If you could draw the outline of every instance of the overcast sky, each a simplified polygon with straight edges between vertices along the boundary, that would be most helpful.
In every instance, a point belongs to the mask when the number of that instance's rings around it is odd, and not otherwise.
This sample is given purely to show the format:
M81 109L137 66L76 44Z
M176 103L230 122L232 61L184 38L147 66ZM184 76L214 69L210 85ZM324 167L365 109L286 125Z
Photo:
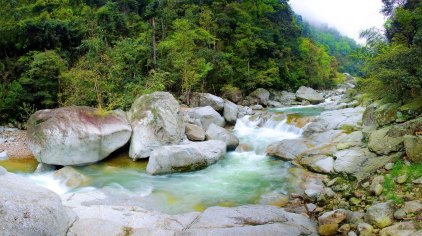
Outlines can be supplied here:
M365 42L359 38L360 31L373 27L382 28L385 20L380 11L382 4L381 0L289 0L290 4L295 12L300 15L305 19L312 22L326 23L330 26L335 28L343 34L352 38L361 43Z

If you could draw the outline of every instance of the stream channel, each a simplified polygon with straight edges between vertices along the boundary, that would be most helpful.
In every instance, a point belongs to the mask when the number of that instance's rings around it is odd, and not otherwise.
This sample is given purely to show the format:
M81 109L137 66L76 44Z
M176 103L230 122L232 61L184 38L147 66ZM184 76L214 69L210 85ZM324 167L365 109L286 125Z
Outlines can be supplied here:
M30 179L36 183L49 189L59 194L81 191L89 191L95 189L99 189L111 196L121 199L127 199L144 208L174 214L195 211L201 211L211 206L235 206L258 203L262 195L274 193L287 194L296 188L293 177L289 172L292 163L273 158L265 155L265 149L271 143L285 139L291 139L300 137L304 127L309 121L309 117L318 115L324 109L319 106L300 106L276 109L269 109L269 119L246 116L238 120L232 131L240 140L243 152L230 151L226 154L225 158L213 165L201 170L193 172L153 176L149 175L145 172L147 160L134 162L124 153L118 154L99 163L82 167L74 168L87 177L88 181L84 186L72 189L54 177L53 172L39 174L25 173L34 169L37 163L32 161L24 163L18 161L0 162L6 168Z

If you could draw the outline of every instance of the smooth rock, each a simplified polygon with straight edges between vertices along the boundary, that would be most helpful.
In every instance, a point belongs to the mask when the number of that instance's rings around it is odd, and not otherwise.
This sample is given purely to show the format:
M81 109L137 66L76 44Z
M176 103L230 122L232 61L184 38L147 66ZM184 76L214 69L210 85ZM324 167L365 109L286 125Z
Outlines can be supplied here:
M406 211L403 209L398 209L398 210L394 212L394 218L400 220L405 218L406 216Z
M206 139L209 140L219 140L225 142L228 150L234 150L239 144L239 139L233 134L227 130L214 124L210 124L206 132Z
M394 223L394 203L391 201L387 201L389 202L379 203L371 206L367 209L366 216L365 215L367 222L381 229L391 225Z
M58 195L44 188L34 184L25 178L9 173L1 175L0 182L0 235L38 236L51 235L65 235L68 229L75 219L63 206L61 201Z
M38 161L44 163L54 165L82 165L94 163L104 159L117 149L125 145L129 140L132 133L132 129L127 120L125 113L121 111L101 112L94 108L86 107L75 107L65 107L52 110L40 110L33 114L28 121L28 146Z
M188 139L192 141L204 141L205 139L205 131L200 127L196 125L192 124L186 124L185 127L185 133Z
M205 210L189 228L186 232L189 236L193 232L193 235L279 235L316 235L316 228L314 223L306 216L287 212L279 207L260 205L246 205L232 208L220 207L211 207ZM268 224L272 225L269 231Z
M308 87L302 86L296 91L296 99L300 101L306 100L313 104L317 104L322 102L325 101L324 97L313 89Z
M192 93L190 100L188 104L192 107L203 107L210 106L215 110L219 112L222 112L224 108L225 103L223 99L217 96L207 93Z
M223 115L226 122L230 124L234 124L236 123L239 110L237 105L227 100L225 100L224 107L224 111Z
M287 205L289 200L288 196L276 192L272 192L272 193L265 194L261 196L258 202L258 204L263 205L271 205L281 207L283 207Z
M422 204L420 200L412 200L414 201L409 201L404 203L403 210L408 214L415 214L422 213Z
M223 117L211 107L209 106L205 106L207 107L202 107L190 109L188 112L189 115L194 118L200 120L203 130L207 130L210 124L214 124L221 127L224 127L225 123L225 121Z
M406 174L404 175L398 176L396 179L396 183L401 184L405 183L407 181L408 177Z
M302 153L308 149L308 144L307 146L303 139L286 139L279 142L273 143L268 146L266 150L267 155L279 157L280 158L287 161L292 160L299 156Z
M356 130L360 125L362 121L362 114L365 108L361 107L357 107L353 108L348 108L339 110L325 111L320 114L316 122L322 121L328 124L326 128L327 130L331 130L335 129L348 131L348 129Z
M69 166L67 166L55 171L54 176L55 177L57 178L68 187L73 188L80 187L87 184L89 180L88 177L87 177L75 169Z
M180 111L180 107L176 99L169 92L154 92L154 93L141 96L133 103L128 115L133 129L129 152L129 156L134 160L149 157L152 151L157 148L166 145L179 144L184 136L185 129L182 117Z
M34 173L40 173L52 171L56 170L56 167L58 166L52 165L51 165L43 163L39 163L37 166L36 171L35 169Z
M334 170L334 161L333 157L329 156L321 155L315 155L310 157L302 158L299 163L309 169L318 173L332 173Z
M406 135L404 137L404 145L406 153L407 156L409 160L415 163L422 163L422 136L418 136Z
M330 211L325 213L319 217L318 216L318 221L319 225L330 224L339 224L345 220L347 216L346 210L342 209L336 209L338 210Z
M211 165L223 157L226 152L226 145L223 141L217 140L211 140L211 141L188 143L190 144L163 146L160 148L153 151L150 156L146 171L150 174L160 174L196 170Z
M392 170L394 166L394 163L390 162L386 164L385 164L384 168L387 170Z

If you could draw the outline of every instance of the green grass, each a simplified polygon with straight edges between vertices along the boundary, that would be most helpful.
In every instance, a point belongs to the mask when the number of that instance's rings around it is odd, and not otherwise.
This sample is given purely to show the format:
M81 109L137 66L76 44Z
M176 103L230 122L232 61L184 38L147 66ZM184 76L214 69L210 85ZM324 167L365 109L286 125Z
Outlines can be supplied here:
M403 199L396 193L405 192L411 192L413 187L412 180L416 179L422 176L422 163L416 164L406 165L402 160L398 160L395 164L389 175L385 176L384 189L384 194L386 198L392 200L397 203L403 203ZM403 175L407 175L408 177L406 182L400 185L395 182L395 178Z

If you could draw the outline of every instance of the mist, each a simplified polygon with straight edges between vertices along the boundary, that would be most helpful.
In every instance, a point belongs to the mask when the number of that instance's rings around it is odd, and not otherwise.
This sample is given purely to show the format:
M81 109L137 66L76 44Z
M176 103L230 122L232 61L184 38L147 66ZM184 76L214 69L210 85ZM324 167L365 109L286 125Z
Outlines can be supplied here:
M380 12L382 5L381 0L289 0L290 4L295 12L303 17L303 19L313 24L325 24L338 30L342 34L355 40L359 43L365 43L364 39L359 38L360 31L373 27L382 29L385 20L383 15Z

